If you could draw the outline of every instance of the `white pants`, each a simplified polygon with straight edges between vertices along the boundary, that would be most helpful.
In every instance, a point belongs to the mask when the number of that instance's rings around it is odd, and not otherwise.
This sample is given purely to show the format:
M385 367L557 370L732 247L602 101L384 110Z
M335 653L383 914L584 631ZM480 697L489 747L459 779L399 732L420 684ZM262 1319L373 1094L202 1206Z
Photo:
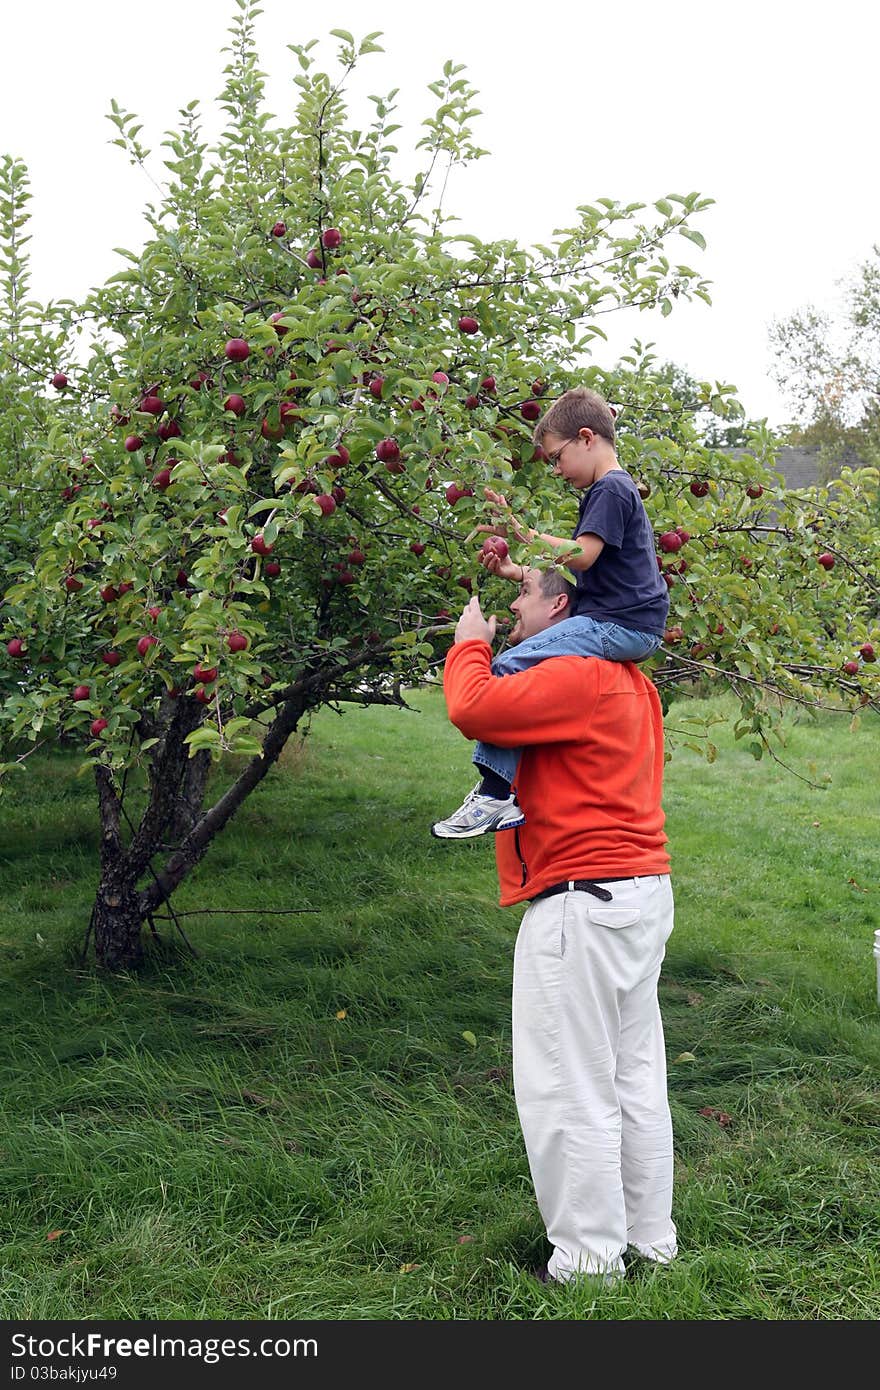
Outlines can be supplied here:
M629 1244L649 1258L666 1263L678 1252L671 1212L673 1165L672 1130L667 1094L665 1048L656 989L665 946L673 925L673 896L668 875L625 880L606 885L614 900L607 903L585 892L566 892L533 903L524 915L516 942L513 978L513 1070L516 1102L538 1204L553 1250L549 1263L549 1275L562 1281L577 1273L623 1275L623 1252Z

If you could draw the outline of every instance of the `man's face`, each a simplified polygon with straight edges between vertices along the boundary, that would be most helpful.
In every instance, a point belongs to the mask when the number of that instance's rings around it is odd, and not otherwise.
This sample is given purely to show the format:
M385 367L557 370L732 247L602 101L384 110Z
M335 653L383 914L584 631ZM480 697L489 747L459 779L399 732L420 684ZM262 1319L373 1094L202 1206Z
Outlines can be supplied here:
M534 569L526 570L518 596L509 607L516 617L516 621L508 639L509 645L516 645L527 638L544 630L559 618L560 600L558 595L548 597L543 594L540 583L540 572Z

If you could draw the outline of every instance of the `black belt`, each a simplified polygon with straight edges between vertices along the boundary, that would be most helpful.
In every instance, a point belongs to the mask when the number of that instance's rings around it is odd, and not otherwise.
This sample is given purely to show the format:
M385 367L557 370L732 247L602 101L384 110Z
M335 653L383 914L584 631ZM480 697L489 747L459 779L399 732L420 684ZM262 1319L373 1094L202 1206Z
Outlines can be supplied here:
M613 901L613 895L600 885L604 884L631 881L628 879L605 879L601 880L572 880L560 882L543 890L530 899L531 904L544 898L572 891L586 892L606 902Z

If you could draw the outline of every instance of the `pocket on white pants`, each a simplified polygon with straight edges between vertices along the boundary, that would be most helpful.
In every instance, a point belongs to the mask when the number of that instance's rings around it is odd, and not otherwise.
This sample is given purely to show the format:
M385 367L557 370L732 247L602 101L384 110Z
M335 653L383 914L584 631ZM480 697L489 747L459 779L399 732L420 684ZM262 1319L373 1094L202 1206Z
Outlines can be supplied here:
M589 920L596 925L617 930L632 926L640 922L642 917L641 910L635 907L592 907L588 908Z

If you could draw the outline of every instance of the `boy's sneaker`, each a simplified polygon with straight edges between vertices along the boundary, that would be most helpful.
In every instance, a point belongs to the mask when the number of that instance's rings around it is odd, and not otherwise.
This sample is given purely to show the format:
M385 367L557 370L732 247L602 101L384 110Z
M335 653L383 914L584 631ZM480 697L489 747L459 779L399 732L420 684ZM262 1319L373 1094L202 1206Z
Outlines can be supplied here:
M479 784L468 795L460 807L449 818L434 823L431 828L432 835L438 838L473 838L488 832L495 832L519 826L525 823L525 818L513 794L501 800L480 793Z

